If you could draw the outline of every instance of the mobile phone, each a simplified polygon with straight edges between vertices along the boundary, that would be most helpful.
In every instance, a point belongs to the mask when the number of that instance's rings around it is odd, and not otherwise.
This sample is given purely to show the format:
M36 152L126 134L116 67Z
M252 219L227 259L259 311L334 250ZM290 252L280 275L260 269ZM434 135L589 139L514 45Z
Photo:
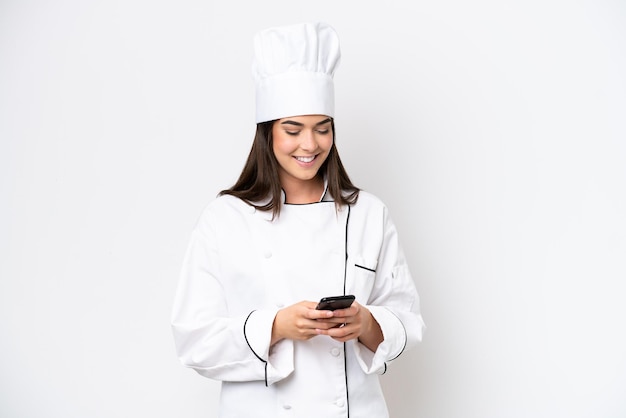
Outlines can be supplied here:
M343 295L340 296L323 297L318 304L316 308L318 310L333 310L349 308L355 300L355 295Z

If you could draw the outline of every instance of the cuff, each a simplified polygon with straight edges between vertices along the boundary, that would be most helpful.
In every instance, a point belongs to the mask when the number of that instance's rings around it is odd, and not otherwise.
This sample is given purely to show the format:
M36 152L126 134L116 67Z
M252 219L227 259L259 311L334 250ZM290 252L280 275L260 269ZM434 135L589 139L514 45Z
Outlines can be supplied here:
M266 384L270 385L286 377L292 373L294 369L293 352L293 341L287 340L283 340L277 343L270 349L271 337L273 324L277 311L275 310L258 310L250 313L244 325L244 336L250 349L257 358L265 364L266 370Z
M398 357L405 349L407 342L407 334L404 326L398 317L386 308L378 306L366 306L380 326L382 331L384 340L378 347L375 353L372 352L360 343L356 342L354 345L355 353L360 366L366 374L383 374L386 370L386 362L390 361Z

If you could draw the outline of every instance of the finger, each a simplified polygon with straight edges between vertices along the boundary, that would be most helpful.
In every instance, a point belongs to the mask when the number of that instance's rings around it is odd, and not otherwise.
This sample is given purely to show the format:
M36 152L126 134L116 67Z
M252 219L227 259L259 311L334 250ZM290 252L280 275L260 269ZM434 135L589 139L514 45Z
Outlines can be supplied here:
M316 320L332 318L334 316L333 311L325 310L323 310L309 309L307 313L305 315L307 318Z
M326 329L330 328L334 325L332 324L326 324L318 322L318 320L315 320L307 319L306 318L301 320L297 323L297 327L301 329L311 330L315 331L314 330L318 328L322 328Z
M359 306L355 304L353 304L350 308L335 310L333 313L333 317L342 317L342 318L355 316L358 315L359 311Z
M317 305L317 302L307 301L302 301L300 304L305 307L309 309L315 309Z
M340 318L332 317L334 318L323 319L319 319L315 321L318 323L324 323L336 325L340 325L348 323L354 323L359 318L353 317L348 317Z
M342 326L344 324L340 324L327 322L324 323L316 322L315 330L327 330L338 327Z
M344 337L338 338L340 337L333 337L332 336L333 340L340 342L345 342L356 339L357 338L356 334L352 335L349 335Z
M336 336L334 335L330 335L330 337L337 341L345 342L351 340L358 338L358 334L355 332L343 332ZM340 329L343 330L343 328Z
M338 328L346 325L345 324L344 322L334 323L336 322L326 322L320 323L318 320L318 326L315 328L324 329Z
M345 325L341 324L341 325L330 328L325 330L323 329L318 329L315 331L323 335L327 335L333 338L343 338L352 339L358 337L358 327L351 325Z

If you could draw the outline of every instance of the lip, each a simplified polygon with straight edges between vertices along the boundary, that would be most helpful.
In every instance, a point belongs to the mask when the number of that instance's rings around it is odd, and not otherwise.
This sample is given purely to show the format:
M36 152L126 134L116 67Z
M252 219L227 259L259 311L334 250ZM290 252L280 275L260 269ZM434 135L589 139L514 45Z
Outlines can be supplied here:
M315 154L317 155L309 156L293 156L294 159L299 166L306 168L313 166L315 163L319 154ZM298 158L303 158L307 159L311 158L311 160L309 161L303 161Z

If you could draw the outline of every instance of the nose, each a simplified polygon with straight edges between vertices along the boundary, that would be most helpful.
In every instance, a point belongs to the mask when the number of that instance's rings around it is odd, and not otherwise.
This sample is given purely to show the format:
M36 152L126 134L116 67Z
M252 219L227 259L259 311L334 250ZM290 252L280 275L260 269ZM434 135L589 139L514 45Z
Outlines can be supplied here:
M309 151L313 151L317 149L318 145L315 136L314 132L311 130L307 130L301 133L301 140L300 147L302 150Z

